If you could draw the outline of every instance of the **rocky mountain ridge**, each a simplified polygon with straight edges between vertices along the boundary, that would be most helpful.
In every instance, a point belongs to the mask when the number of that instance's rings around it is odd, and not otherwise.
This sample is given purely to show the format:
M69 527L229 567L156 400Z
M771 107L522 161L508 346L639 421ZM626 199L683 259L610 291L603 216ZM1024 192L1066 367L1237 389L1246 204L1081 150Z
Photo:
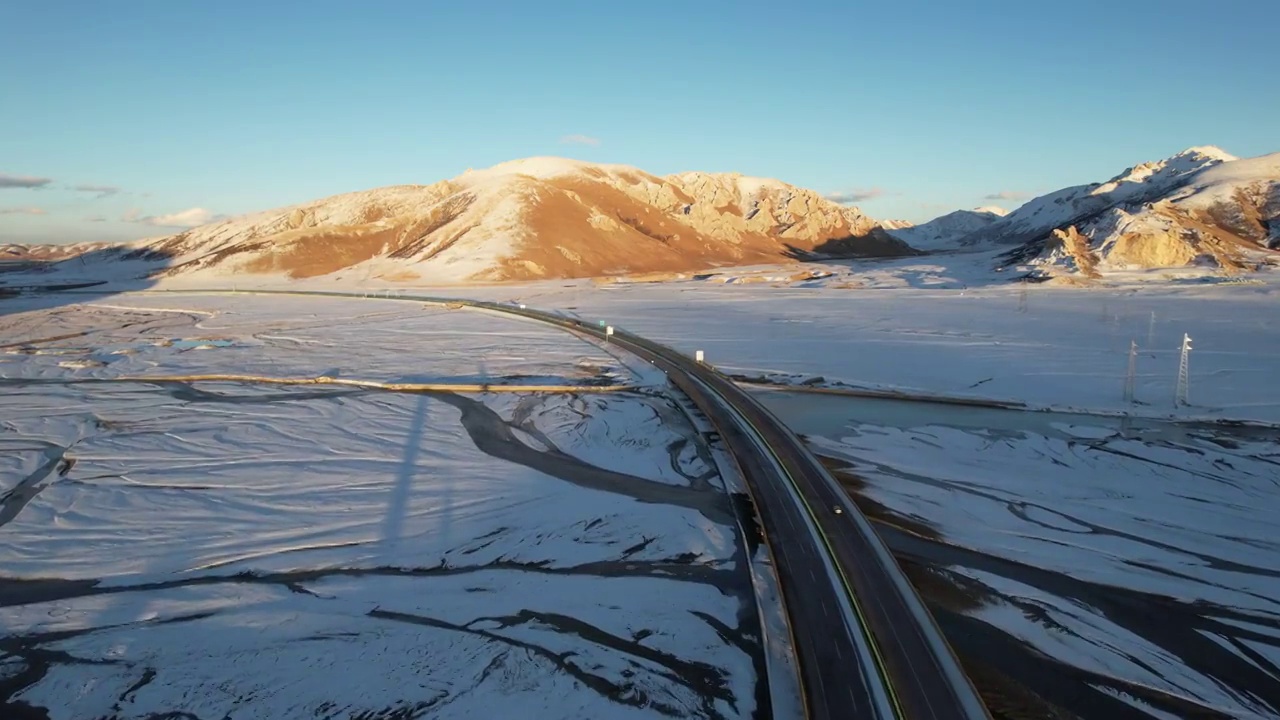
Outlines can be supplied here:
M1194 148L1167 160L1139 165L1106 183L1067 189L1035 199L988 228L955 240L960 246L1014 245L1001 262L1030 264L1041 274L1079 273L1097 277L1108 271L1186 266L1196 264L1212 266L1228 273L1278 264L1280 254L1280 153L1248 159L1237 159L1215 148Z
M1168 159L1135 165L1105 182L1069 187L1033 199L1010 213L998 208L955 211L921 224L871 218L858 209L830 201L815 192L778 181L727 173L688 172L659 177L633 167L554 158L519 159L428 185L393 186L351 193L212 223L166 237L122 245L92 243L70 246L0 246L0 269L53 267L73 257L81 275L145 274L151 277L190 277L221 285L240 276L289 279L324 277L357 281L449 283L685 273L726 266L769 265L800 259L912 256L922 252L1004 250L993 269L1017 265L1035 274L1099 274L1126 269L1210 264L1229 272L1276 263L1280 249L1280 154L1240 160L1215 147L1193 147Z
M345 272L396 281L500 281L695 270L711 266L771 263L819 255L848 257L909 255L915 252L857 209L827 201L815 192L776 181L732 174L690 173L658 177L629 166L596 164L557 158L532 158L505 163L429 185L391 187L348 194L210 224L146 244L148 250L171 259L163 274L276 274L298 279Z

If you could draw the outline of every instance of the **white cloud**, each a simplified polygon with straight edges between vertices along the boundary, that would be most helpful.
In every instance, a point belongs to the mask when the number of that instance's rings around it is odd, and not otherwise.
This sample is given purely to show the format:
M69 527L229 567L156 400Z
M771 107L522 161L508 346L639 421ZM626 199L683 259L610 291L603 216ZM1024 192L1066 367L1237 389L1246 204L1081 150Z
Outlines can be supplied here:
M38 207L16 207L12 208L0 208L0 215L25 215L38 216L47 215L47 211Z
M86 184L73 186L71 189L77 192L90 193L95 194L97 198L103 198L121 193L121 188L114 186Z
M203 208L196 207L168 214L157 216L143 216L140 210L135 208L127 210L121 221L143 224L157 227L180 228L191 228L210 223L223 217Z
M984 199L992 201L1018 201L1025 200L1031 197L1031 193L1023 191L1018 191L1004 190L984 196Z
M12 175L4 173L0 173L0 188L19 188L30 189L41 188L53 181L49 178L36 177L30 176Z
M864 189L856 189L847 191L827 193L824 197L828 200L841 204L848 204L867 201L875 199L885 195L887 193L882 188L876 187Z
M601 140L598 138L581 134L571 134L560 137L560 143L563 144L597 146L601 145Z

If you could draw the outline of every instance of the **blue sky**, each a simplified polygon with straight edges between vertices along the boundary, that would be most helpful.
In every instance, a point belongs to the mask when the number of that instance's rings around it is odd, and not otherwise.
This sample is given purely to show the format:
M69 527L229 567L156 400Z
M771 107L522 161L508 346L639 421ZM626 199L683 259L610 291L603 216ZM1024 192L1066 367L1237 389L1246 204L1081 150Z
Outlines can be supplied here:
M0 43L7 68L0 76L0 241L75 241L160 235L209 216L249 212L392 183L427 183L514 158L546 154L632 164L658 174L687 170L736 171L863 198L858 204L874 217L922 220L955 208L1002 204L1071 184L1103 180L1137 162L1165 157L1192 145L1215 144L1242 157L1280 151L1280 107L1274 50L1280 3L1263 0L1126 0L1055 2L612 2L372 2L223 0L219 2L11 0L0 5Z

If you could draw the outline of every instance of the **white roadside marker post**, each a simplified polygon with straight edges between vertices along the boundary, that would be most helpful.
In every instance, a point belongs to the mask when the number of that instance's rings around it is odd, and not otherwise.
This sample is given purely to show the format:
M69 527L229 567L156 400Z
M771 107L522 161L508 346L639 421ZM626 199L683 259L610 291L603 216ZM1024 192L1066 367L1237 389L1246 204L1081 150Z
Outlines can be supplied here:
M699 364L704 364L705 358L704 351L699 349L695 351L695 361Z

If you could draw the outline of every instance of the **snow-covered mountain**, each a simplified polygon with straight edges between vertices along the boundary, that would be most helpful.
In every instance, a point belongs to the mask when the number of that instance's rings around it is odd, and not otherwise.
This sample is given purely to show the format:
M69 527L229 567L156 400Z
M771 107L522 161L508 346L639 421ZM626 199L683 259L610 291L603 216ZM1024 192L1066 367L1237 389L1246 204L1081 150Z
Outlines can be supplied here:
M1109 269L1176 267L1205 262L1229 271L1280 260L1280 198L1280 153L1249 159L1237 159L1215 148L1194 148L1167 160L1138 166L1105 184L1067 189L1033 200L986 230L966 236L964 243L1019 241L1005 259L1013 263L1030 262L1051 272L1054 268L1094 275Z
M596 164L558 158L533 158L505 163L430 185L389 187L348 194L218 222L144 244L146 251L166 258L163 275L271 274L299 278L336 274L396 281L424 280L441 282L580 277L645 272L686 271L719 265L770 263L814 253L847 256L905 255L914 252L857 209L830 202L814 192L776 181L732 174L686 173L660 178L629 166Z
M810 191L775 180L691 171L661 178L632 167L553 158L519 159L429 185L396 186L351 193L204 225L170 236L121 245L33 246L0 246L0 261L6 268L65 269L94 278L180 276L219 281L241 275L405 282L463 282L686 272L718 266L765 264L812 256L879 257L961 248L1010 248L999 263L1095 273L1114 268L1179 266L1207 260L1227 268L1246 267L1280 250L1280 154L1241 161L1216 147L1192 148L1165 160L1135 165L1106 182L1066 188L1034 199L1010 213L996 207L956 211L917 226L903 221L879 221Z
M958 210L918 225L912 225L903 221L889 221L880 223L891 234L917 249L929 251L953 248L957 240L988 228L1009 213L1000 207L984 207L971 210Z
M1017 243L1040 239L1052 231L1085 221L1115 206L1135 205L1154 200L1185 183L1195 172L1220 163L1234 161L1235 157L1214 146L1191 148L1165 160L1145 163L1129 168L1106 182L1069 187L1032 199L989 227L980 229L960 239L960 244L995 243Z

